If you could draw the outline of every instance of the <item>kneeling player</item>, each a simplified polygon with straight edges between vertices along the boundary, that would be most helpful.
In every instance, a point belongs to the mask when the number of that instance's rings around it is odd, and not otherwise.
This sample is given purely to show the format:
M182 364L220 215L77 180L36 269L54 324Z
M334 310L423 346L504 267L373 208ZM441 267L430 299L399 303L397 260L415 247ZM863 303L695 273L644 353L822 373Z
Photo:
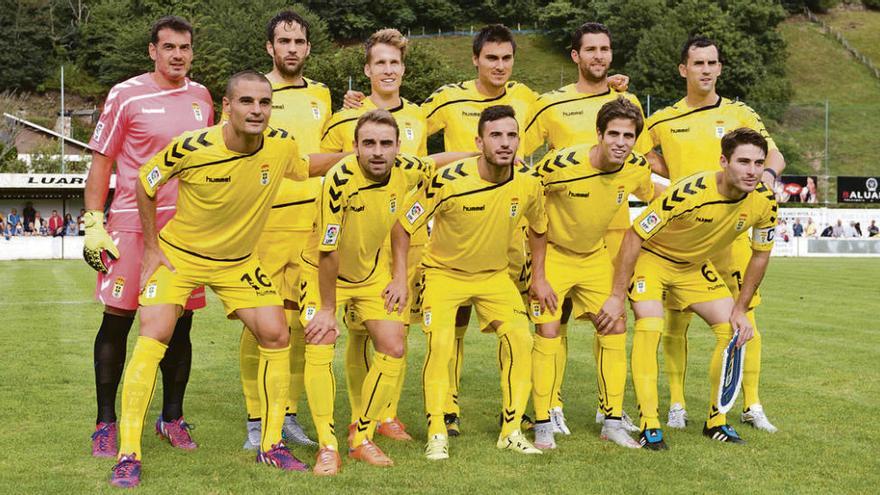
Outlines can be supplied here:
M507 251L511 237L524 216L530 223L530 240L543 236L546 228L542 191L538 180L513 166L519 142L518 125L511 106L490 106L481 113L476 140L481 155L449 166L422 187L408 204L404 214L391 233L395 258L406 256L410 235L433 217L434 221L431 239L423 258L424 278L422 299L423 327L428 343L423 379L429 438L425 454L429 460L448 459L448 439L444 415L444 404L450 383L448 364L453 355L455 342L455 314L459 306L469 304L475 305L482 327L498 335L503 402L502 425L497 447L527 454L541 454L525 437L519 427L531 387L531 352L532 340L524 307L517 288L507 274ZM533 264L543 269L543 245L533 247ZM395 281L404 284L403 259L395 259ZM547 294L540 294L542 305L552 298Z
M654 188L648 163L642 155L630 152L644 127L640 109L622 96L603 105L597 115L597 144L573 146L548 155L535 167L534 174L543 180L548 220L546 266L546 275L533 268L532 281L533 291L540 292L539 286L547 284L561 297L570 297L573 302L572 316L593 320L611 291L613 268L603 237L619 211L625 207L630 192L646 200L652 199ZM600 406L603 417L602 437L625 447L638 448L639 444L631 438L623 424L623 400L626 378L626 324L621 318L611 328L596 334L598 352L597 365ZM557 381L558 348L563 345L560 329L561 307L542 312L536 303L529 309L536 329L533 357L533 397L536 417L535 446L541 449L556 448L551 417L553 384Z
M615 273L613 291L598 317L600 331L611 329L624 314L624 295L627 289L636 318L632 354L632 374L641 416L641 444L648 449L667 449L658 417L657 380L657 352L663 326L664 302L668 309L694 311L710 325L717 339L709 369L710 387L710 410L702 433L714 440L737 443L744 442L718 410L716 395L720 380L723 352L734 331L738 332L737 346L743 346L753 335L753 328L746 314L751 300L765 272L769 259L777 217L777 206L772 193L760 182L768 147L766 139L757 131L741 128L726 134L721 141L721 171L695 174L671 186L663 195L650 203L626 234ZM752 227L752 256L743 278L742 288L735 302L709 259L728 246L741 234Z
M301 279L301 318L305 326L306 348L305 385L320 445L314 472L319 475L335 475L341 465L333 423L335 380L332 369L335 345L338 334L336 312L343 304L356 315L355 320L364 322L375 349L372 364L362 385L362 400L348 456L379 466L389 466L394 463L372 441L374 430L385 408L398 392L398 377L403 373L405 341L404 322L408 321L406 276L393 282L387 259L382 253L383 246L398 215L398 209L409 192L422 182L427 182L433 171L433 165L412 156L398 156L399 128L393 116L385 110L373 110L360 116L354 131L354 148L356 153L334 166L325 178L315 230L302 256L306 264Z
M228 123L182 134L140 169L137 200L144 232L144 254L141 282L140 334L124 376L118 464L113 467L111 485L128 487L139 485L141 468L141 440L144 418L154 391L157 367L173 334L175 321L193 288L207 284L219 295L228 316L235 315L251 329L259 342L260 360L258 379L262 414L262 439L256 460L286 470L308 469L288 451L281 438L290 381L288 331L281 300L253 251L283 177L304 180L309 174L318 175L324 170L309 170L299 156L296 143L285 131L267 128L272 102L271 83L261 74L247 70L230 78L223 101L224 111L229 117ZM159 187L173 177L180 179L177 214L157 234L155 193Z

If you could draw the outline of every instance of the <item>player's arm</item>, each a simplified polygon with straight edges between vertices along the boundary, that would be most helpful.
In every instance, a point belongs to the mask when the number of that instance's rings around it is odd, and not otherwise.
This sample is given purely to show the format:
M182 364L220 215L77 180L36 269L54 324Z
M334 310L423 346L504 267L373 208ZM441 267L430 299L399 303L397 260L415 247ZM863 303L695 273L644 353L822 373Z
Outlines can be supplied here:
M775 148L770 148L765 160L765 167L762 173L762 181L768 188L772 190L775 184L776 178L783 173L786 165L784 157L779 150Z
M753 337L754 329L746 316L752 299L766 272L770 257L771 250L766 251L753 249L751 257L744 274L740 291L729 319L734 331L739 331L739 336L736 347L740 347Z
M351 154L351 152L343 152L331 153L313 153L308 155L309 173L309 177L322 177L337 163L347 156ZM292 179L296 177L288 177Z
M348 109L355 109L359 108L363 106L363 101L365 98L365 94L362 92L350 89L343 95L343 108Z
M651 167L652 172L665 178L669 178L669 173L668 168L662 155L653 150L652 150L645 154L645 156L649 163Z
M631 227L625 233L616 262L611 294L603 305L596 318L597 331L601 334L605 334L613 329L617 321L625 317L625 308L626 289L632 277L634 269L643 241L642 237Z
M318 275L319 291L321 302L321 307L305 327L305 342L312 344L321 343L328 334L338 332L336 316L336 281L339 269L339 253L335 251L319 251Z
M542 312L546 310L552 313L556 312L558 301L557 295L553 290L546 278L545 269L545 264L547 244L547 236L546 232L539 233L530 227L528 235L528 241L530 249L532 261L532 270L529 291L530 299L538 301Z
M106 251L109 256L114 259L119 258L119 251L103 226L104 218L103 210L109 189L109 183L112 170L113 159L98 152L94 152L92 162L87 178L85 190L85 206L87 211L84 216L85 235L83 253L84 260L94 269L105 274L109 270L102 258L102 253Z
M388 285L383 293L385 300L385 309L390 313L397 307L398 314L402 314L406 304L408 296L408 284L407 263L411 237L410 233L406 231L398 220L393 226L391 232L392 268L392 280Z
M429 155L428 158L433 159L436 168L441 168L453 163L469 158L470 158L480 155L476 152L457 152L447 151Z

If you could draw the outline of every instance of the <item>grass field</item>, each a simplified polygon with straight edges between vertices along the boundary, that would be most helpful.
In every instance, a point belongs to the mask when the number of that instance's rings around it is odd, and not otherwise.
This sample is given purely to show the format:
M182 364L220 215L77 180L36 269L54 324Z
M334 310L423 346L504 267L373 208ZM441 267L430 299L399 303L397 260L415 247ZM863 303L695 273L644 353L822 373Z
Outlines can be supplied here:
M880 12L868 10L848 10L838 9L820 17L837 30L859 51L872 60L876 64L880 63L880 46L878 42L880 35Z
M194 366L187 398L186 417L197 425L194 435L201 448L189 454L159 442L148 425L144 441L145 469L141 493L362 493L366 490L384 493L630 493L634 492L715 493L875 493L880 479L880 462L874 450L880 439L874 420L880 415L880 320L878 314L880 259L774 259L765 283L765 300L758 317L765 336L762 396L770 417L782 430L773 436L741 427L747 446L715 444L699 435L706 401L705 372L712 341L705 325L696 323L691 330L688 396L692 422L685 432L669 432L670 452L624 451L598 439L598 426L593 423L596 388L589 328L576 324L571 332L571 357L565 388L566 410L573 436L559 439L559 450L543 456L526 458L495 449L499 400L494 338L471 329L467 337L462 406L464 435L451 441L451 461L431 464L421 456L425 432L418 375L425 348L418 329L410 336L411 359L401 414L417 441L406 444L378 441L398 465L385 471L347 461L336 479L319 479L310 475L281 473L253 462L253 455L242 451L244 412L237 369L239 325L225 320L218 300L211 294L208 308L198 314L194 327ZM83 263L74 261L0 262L0 312L0 377L0 417L5 426L0 433L0 491L7 493L84 493L112 491L106 481L113 461L90 458L88 448L94 413L92 345L101 309L91 298L94 276ZM337 424L342 426L349 417L338 356ZM628 388L626 410L635 414L632 391ZM298 447L295 452L311 461L315 452ZM661 390L661 412L667 407L664 384ZM160 401L154 401L149 417L156 418ZM300 416L312 432L307 408Z

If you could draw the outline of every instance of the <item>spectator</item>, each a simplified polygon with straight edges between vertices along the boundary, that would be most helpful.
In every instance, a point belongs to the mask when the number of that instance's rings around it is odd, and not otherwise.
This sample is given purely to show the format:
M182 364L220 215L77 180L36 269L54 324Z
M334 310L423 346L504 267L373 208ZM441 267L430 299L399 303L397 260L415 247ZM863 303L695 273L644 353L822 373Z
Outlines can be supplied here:
M806 227L805 236L808 238L817 238L817 228L813 221L811 217L808 217L808 222Z
M784 242L789 242L790 238L789 237L789 233L787 223L784 219L779 219L778 224L776 228L776 238L780 239Z
M797 218L792 226L792 232L794 237L802 237L804 233L804 228L802 224L801 225L800 220L801 219Z
M843 230L842 237L845 238L852 238L856 237L856 232L854 226L855 222L851 221L850 221L848 225L843 226Z
M25 206L22 213L23 219L23 225L27 226L34 221L36 211L33 207L32 202L28 201L30 202L26 202Z
M39 211L36 211L34 221L32 224L29 224L31 235L44 235L46 234L41 234L41 230L44 230L44 223L45 223L40 214Z
M844 228L841 219L838 219L836 224L832 229L832 237L837 238L841 238L844 234Z
M65 226L63 218L58 214L57 210L52 210L52 213L47 223L47 231L48 235L55 237L64 235Z
M65 231L64 235L69 236L78 236L78 226L76 221L72 217L71 213L66 213L64 221L65 228L64 226Z
M13 234L14 235L20 236L24 235L24 229L20 220L19 220L14 229Z
M7 224L11 227L18 225L21 221L21 217L17 213L17 209L12 208L10 213L6 219Z
M85 234L84 218L85 214L85 209L81 209L80 212L79 216L77 217L77 221L78 235L80 236L84 236Z
M7 241L10 240L12 234L11 233L7 223L5 219L1 213L0 216L0 231L2 231L2 234Z
M877 227L875 220L871 220L871 222L867 230L869 238L870 237L876 237L880 236L880 228Z
M833 228L831 225L827 225L823 230L821 234L821 237L833 237Z
M854 222L853 225L854 231L855 229L856 237L863 238L863 234L860 226L860 222Z

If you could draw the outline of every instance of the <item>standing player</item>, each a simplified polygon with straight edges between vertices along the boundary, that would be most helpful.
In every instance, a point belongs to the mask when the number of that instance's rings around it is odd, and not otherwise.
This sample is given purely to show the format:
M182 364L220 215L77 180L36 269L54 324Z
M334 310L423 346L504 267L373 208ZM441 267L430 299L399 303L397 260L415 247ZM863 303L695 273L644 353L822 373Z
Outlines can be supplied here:
M379 108L387 110L395 119L400 130L400 152L420 156L426 156L427 125L421 108L400 96L400 88L405 71L405 61L408 41L397 29L383 29L372 34L365 44L365 61L364 72L370 80L371 94L364 99L362 93L351 93L364 102L355 108L346 108L333 115L322 138L320 150L329 152L352 151L355 142L354 131L359 117L369 111ZM345 356L347 385L352 414L349 429L353 431L361 406L361 389L370 367L369 350L369 335L360 321L352 321L351 313L345 312L349 331ZM377 430L379 434L398 440L411 440L411 436L405 431L405 426L397 417L398 399L404 383L405 365L399 379L398 391L383 414L383 418ZM423 228L414 237L410 250L410 286L412 293L418 294L417 282L420 278L417 268L423 248L428 239L427 228ZM416 317L418 317L418 307L412 307ZM390 250L390 243L385 251Z
M213 105L208 89L186 78L193 58L192 26L181 17L167 16L153 23L148 49L155 69L116 85L109 93L99 122L90 141L90 148L94 151L85 193L85 261L99 272L96 296L104 305L103 320L94 343L94 363L98 412L96 429L92 436L92 456L114 458L117 454L116 396L126 357L127 337L137 310L143 242L135 195L138 168L182 132L204 127L213 123ZM190 372L192 348L190 338L192 310L205 306L204 289L194 291L177 323L169 348L160 364L163 380L163 410L156 423L157 433L177 448L194 449L196 445L189 435L189 426L183 419L183 400ZM178 181L173 180L157 194L158 226L163 226L174 215ZM106 232L103 215L113 163L116 163L116 187Z
M679 73L687 82L687 96L672 106L662 109L649 118L646 125L654 144L662 149L662 157L652 152L648 157L655 172L674 182L697 172L717 169L721 137L732 129L747 127L760 132L768 141L769 150L761 179L771 190L775 179L785 168L784 158L770 138L760 117L744 103L721 97L716 93L716 83L722 69L722 54L717 44L704 37L698 36L688 40L682 49ZM667 313L662 343L671 397L667 424L672 428L685 428L687 420L684 391L687 356L687 331L692 313L672 310ZM758 391L761 361L761 335L755 323L754 309L760 302L760 294L756 294L749 306L748 315L755 329L755 337L748 343L743 374L743 406L742 421L764 431L773 432L777 430L769 421L760 402ZM738 294L751 253L745 232L730 248L719 252L712 260L723 280L734 295Z
M110 481L115 486L133 487L140 483L142 423L154 390L156 369L174 332L173 323L187 295L196 286L209 284L221 299L227 315L241 319L258 340L260 356L258 375L262 426L257 461L286 470L304 470L309 468L291 455L281 438L290 385L290 359L289 334L282 302L272 282L253 253L283 176L300 180L323 173L327 167L307 166L300 157L295 140L286 131L267 127L272 105L271 83L264 76L253 71L243 71L229 78L222 106L229 120L223 124L182 134L140 169L137 200L144 231L144 257L142 265L140 335L126 370L123 387L120 453ZM181 181L178 214L158 233L155 220L157 188L175 176Z
M654 188L649 165L643 156L631 151L642 131L644 122L640 108L622 96L605 104L599 109L595 125L598 144L583 144L552 152L535 166L534 174L542 179L546 201L548 234L537 241L546 243L546 277L534 269L531 283L533 288L547 283L561 297L572 297L575 318L595 318L611 290L613 272L612 259L603 237L619 211L624 209L631 192L646 200L652 199ZM596 332L597 350L596 356L600 403L603 415L602 437L625 447L638 448L639 444L628 435L623 419L623 400L626 378L626 326L624 320L618 320L605 332ZM554 426L551 422L552 397L558 349L564 345L561 335L561 308L551 308L543 313L536 303L529 309L536 331L533 355L533 398L535 409L535 447L542 449L555 449Z
M549 148L557 150L576 145L591 145L597 143L596 117L601 107L622 95L635 105L641 113L641 106L634 94L615 90L615 84L623 81L609 81L608 71L613 58L610 30L601 23L589 22L582 25L571 34L571 58L578 67L578 82L541 95L535 103L525 130L525 154L529 155L546 142ZM567 359L567 322L571 312L570 300L567 300L562 312L559 333L562 343L557 348L551 394L551 409L550 418L556 433L569 433L563 413L561 390ZM630 226L628 200L619 208L615 208L616 214L603 235L611 260L615 258L624 233ZM640 155L649 152L651 147L650 138L647 133L639 135L634 148ZM596 419L597 423L604 423L604 405L600 394ZM600 352L600 334L595 335L593 350L597 360ZM632 431L639 431L623 411L623 422Z
M305 363L303 330L299 320L299 290L300 254L311 231L316 212L315 201L320 192L320 177L303 182L284 179L272 205L264 231L257 244L257 254L263 266L282 296L291 331L291 393L283 430L285 438L292 442L303 445L316 445L306 435L297 421L298 402L304 390L303 377ZM321 133L330 115L331 101L329 89L323 84L303 77L304 64L310 53L309 33L310 25L299 15L291 11L282 11L270 20L267 27L266 49L273 61L273 70L266 76L272 84L273 104L270 126L290 130L297 142L301 154L319 153ZM253 450L259 447L261 418L257 385L258 343L251 331L243 330L240 348L241 376L248 414L246 448Z
M454 324L456 308L466 304L475 304L482 328L493 331L498 335L503 403L501 430L497 446L526 454L541 454L521 433L520 422L531 387L531 353L532 342L527 319L519 292L507 273L509 240L525 217L530 225L530 243L544 236L547 222L540 183L525 170L514 167L519 140L519 131L513 108L503 105L490 107L481 112L476 143L482 155L452 164L425 184L407 204L403 215L391 234L396 259L406 252L410 235L432 218L434 223L431 239L423 259L424 277L422 304L424 331L427 335L428 343L423 379L429 438L425 453L428 460L448 459L448 437L444 414L444 404L450 382L448 363L453 357L455 342ZM535 270L542 274L544 257L540 246L533 246ZM552 294L536 294L541 304L554 304ZM402 266L403 260L395 259L395 267Z
M709 368L709 414L702 433L715 441L744 443L717 407L717 392L721 377L723 353L734 332L738 332L737 346L742 346L753 336L754 327L746 313L768 265L777 219L777 206L772 192L760 181L769 144L760 132L746 128L739 128L724 135L721 141L720 171L699 172L676 183L651 203L636 219L624 239L615 272L612 294L603 306L598 318L600 331L610 329L624 314L624 297L628 293L636 319L632 350L632 376L641 415L641 445L652 450L667 449L658 416L657 383L657 350L663 325L664 307L695 312L710 326L717 340ZM742 286L735 300L711 260L750 228L752 255L744 272Z
M319 475L336 475L341 465L334 429L335 378L332 369L337 331L336 308L345 305L366 328L375 348L372 364L361 386L362 402L354 413L358 418L350 443L349 456L377 466L389 466L394 463L371 441L377 422L381 421L388 402L397 401L399 376L403 373L406 334L403 323L408 322L406 265L399 266L404 274L393 283L387 255L383 253L392 226L398 216L398 209L409 192L432 175L434 166L410 155L398 155L400 141L398 124L390 112L373 109L358 118L354 131L355 154L336 164L325 177L316 225L302 257L306 264L301 277L303 312L301 316L306 338L306 390L321 446L313 472Z

